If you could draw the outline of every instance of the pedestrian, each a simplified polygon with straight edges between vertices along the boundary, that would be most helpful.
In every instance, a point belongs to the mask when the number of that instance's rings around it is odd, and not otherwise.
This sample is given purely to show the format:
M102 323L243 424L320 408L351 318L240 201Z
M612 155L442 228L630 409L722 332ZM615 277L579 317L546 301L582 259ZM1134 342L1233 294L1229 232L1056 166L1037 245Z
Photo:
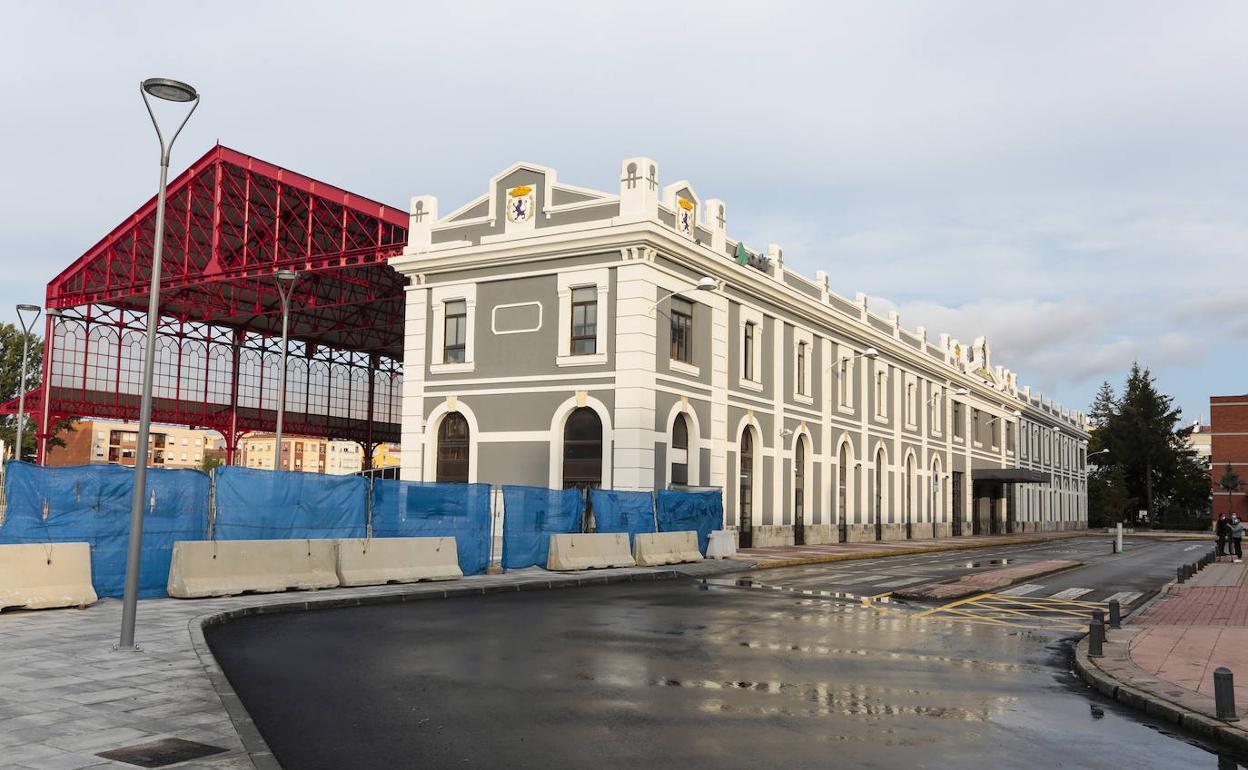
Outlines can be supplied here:
M1235 513L1232 513L1229 521L1230 525L1230 535L1234 556L1234 562L1238 563L1242 562L1242 540L1244 532L1244 526L1242 522Z
M1215 533L1217 541L1217 554L1219 558L1227 554L1230 535L1230 526L1226 513L1219 516L1215 526Z

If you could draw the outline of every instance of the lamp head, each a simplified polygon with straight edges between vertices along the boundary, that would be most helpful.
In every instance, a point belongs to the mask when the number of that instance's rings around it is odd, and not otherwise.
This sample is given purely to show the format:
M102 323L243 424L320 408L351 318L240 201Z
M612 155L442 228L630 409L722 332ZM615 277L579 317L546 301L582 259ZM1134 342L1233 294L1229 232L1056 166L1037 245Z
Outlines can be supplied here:
M1012 416L1016 418L1021 417L1022 415L1021 411L1017 410L1015 410L1011 412Z
M960 387L953 390L952 394L956 396L964 396L969 394L969 390L963 387Z
M28 312L33 312L38 313L41 309L39 306L30 304L19 304L15 307L19 313Z
M718 285L715 279L709 276L705 276L700 278L694 288L699 291L711 291L716 289Z
M199 98L196 90L190 85L180 81L164 78L149 78L142 82L141 87L147 94L160 99L173 102L189 102Z
M288 269L280 269L275 272L275 277L280 281L292 281L296 279L297 275L295 271Z
M873 347L868 347L863 351L862 356L869 359L876 359L879 355L879 351Z

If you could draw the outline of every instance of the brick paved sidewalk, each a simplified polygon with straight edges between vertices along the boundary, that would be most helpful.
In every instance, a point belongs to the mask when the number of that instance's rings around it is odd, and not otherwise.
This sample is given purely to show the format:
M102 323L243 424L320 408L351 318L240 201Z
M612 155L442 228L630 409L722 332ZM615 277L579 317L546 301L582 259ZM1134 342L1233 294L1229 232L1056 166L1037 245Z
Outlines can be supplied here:
M79 768L129 768L135 765L104 761L96 753L164 738L180 738L225 748L229 753L174 766L179 769L230 770L276 767L211 657L202 661L195 641L201 622L209 616L260 606L272 611L279 605L313 607L443 597L671 576L675 574L708 575L746 568L740 563L711 561L674 567L617 569L568 574L528 570L444 582L257 595L201 600L156 599L139 602L137 634L141 652L113 652L120 626L121 602L106 599L88 608L3 613L0 617L0 767L75 770Z
M734 559L755 562L760 569L804 564L894 556L941 551L984 548L1006 545L1040 542L1086 536L1090 533L1080 531L1006 535L986 535L949 538L829 544L797 546L759 547L739 550ZM1091 533L1103 537L1103 533Z

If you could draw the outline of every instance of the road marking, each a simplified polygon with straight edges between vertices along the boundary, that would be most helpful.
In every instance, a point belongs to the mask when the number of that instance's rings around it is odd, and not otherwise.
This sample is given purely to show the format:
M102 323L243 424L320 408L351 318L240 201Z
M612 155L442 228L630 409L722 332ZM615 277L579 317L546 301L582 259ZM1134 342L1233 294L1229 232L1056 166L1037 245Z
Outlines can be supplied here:
M849 578L842 579L836 582L843 584L854 584L878 580L882 578L890 578L894 575L859 575Z
M1042 584L1024 584L999 592L1001 595L1021 596L1030 594L1044 587Z
M924 577L913 577L909 578L904 578L881 583L879 583L877 587L882 588L895 588L923 581L929 579Z
M1050 598L1065 600L1074 600L1092 591L1094 589L1086 588L1072 587L1056 593L1052 594Z
M1041 597L1011 596L1000 594L982 594L953 602L919 613L918 617L932 617L958 622L985 624L1018 628L1065 631L1087 631L1086 623L1092 609L1103 609L1104 605L1097 603Z
M1107 605L1109 601L1117 600L1121 607L1126 607L1141 596L1141 592L1124 592L1126 591L1110 595L1105 601Z
M1193 545L1187 546L1184 550L1185 552L1197 549L1202 547L1201 545L1197 544L1198 545Z

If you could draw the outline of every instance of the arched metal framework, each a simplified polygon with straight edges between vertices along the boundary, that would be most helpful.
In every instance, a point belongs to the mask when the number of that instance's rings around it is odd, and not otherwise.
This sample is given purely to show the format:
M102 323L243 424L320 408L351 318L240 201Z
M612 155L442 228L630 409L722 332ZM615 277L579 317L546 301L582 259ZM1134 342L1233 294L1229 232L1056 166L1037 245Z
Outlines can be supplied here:
M283 267L301 272L292 298L285 421L288 433L356 440L365 446L366 464L376 443L399 440L405 279L386 264L406 246L407 213L218 145L169 184L161 291L162 317L156 345L153 420L215 429L224 436L229 460L243 432L273 429L278 392L281 308L273 273ZM48 425L70 416L137 420L156 201L154 197L48 284L46 305L62 313L47 320L42 383L51 383ZM27 414L43 414L43 384L26 395ZM16 399L0 406L0 413L16 413Z

